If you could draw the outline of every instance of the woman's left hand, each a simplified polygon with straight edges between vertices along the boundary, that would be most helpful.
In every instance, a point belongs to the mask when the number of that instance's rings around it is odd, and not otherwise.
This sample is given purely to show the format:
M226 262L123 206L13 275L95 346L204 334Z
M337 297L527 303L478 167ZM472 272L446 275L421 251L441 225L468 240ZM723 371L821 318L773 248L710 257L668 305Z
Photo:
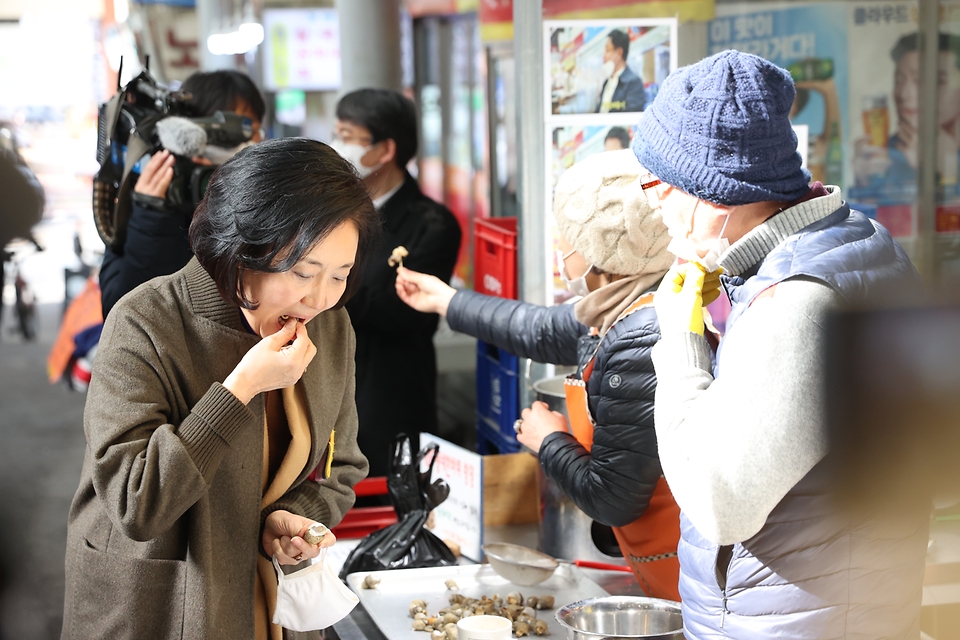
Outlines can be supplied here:
M560 412L551 411L546 403L537 400L531 407L522 411L521 417L522 421L520 430L517 434L517 440L535 453L538 453L544 439L548 435L558 431L569 432L567 420Z
M295 565L301 562L318 556L322 548L330 547L337 541L332 532L327 532L318 545L312 545L306 542L302 537L315 521L284 510L277 510L268 515L265 522L262 542L264 549L268 555L272 556L276 555L280 565Z

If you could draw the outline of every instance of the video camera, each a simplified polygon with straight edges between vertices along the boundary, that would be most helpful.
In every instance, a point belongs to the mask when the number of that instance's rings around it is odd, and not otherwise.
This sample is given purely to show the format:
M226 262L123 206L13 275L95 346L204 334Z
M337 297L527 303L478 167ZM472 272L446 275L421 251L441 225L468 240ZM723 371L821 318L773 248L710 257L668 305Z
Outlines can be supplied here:
M125 241L126 228L132 209L132 190L139 173L136 167L144 156L166 148L175 156L174 176L166 195L167 205L175 209L193 209L202 198L215 167L194 162L193 158L202 154L207 145L232 148L250 140L254 134L251 119L238 114L218 111L211 116L199 117L195 114L192 94L180 91L172 91L154 79L148 70L144 70L98 109L98 129L97 160L101 166L94 178L93 209L97 230L102 240L115 251L121 252Z

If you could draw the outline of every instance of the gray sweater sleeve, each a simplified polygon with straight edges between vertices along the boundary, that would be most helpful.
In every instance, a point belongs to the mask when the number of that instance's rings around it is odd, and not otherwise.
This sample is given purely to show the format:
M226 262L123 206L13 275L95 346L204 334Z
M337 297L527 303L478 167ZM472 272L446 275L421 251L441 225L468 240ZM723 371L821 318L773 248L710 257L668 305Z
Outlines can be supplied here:
M652 353L658 379L655 403L655 420L661 461L665 476L679 505L701 534L718 545L745 541L760 530L772 510L826 453L827 448L822 387L823 375L824 319L840 302L839 294L821 282L799 279L781 282L773 296L759 299L740 318L724 339L720 377L712 378L710 352L703 337L690 333L665 332Z

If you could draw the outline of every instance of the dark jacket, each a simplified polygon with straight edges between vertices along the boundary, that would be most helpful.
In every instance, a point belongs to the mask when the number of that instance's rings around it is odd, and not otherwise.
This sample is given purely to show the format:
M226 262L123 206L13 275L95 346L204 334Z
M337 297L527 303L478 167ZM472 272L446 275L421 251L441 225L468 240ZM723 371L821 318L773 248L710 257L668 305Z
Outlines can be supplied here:
M188 237L188 231L193 211L176 211L165 205L161 199L143 197L135 193L123 252L116 253L107 245L99 274L102 308L104 319L121 297L139 285L157 276L172 274L186 265L193 256Z
M414 179L408 175L401 187L382 207L383 237L380 245L372 251L364 269L362 285L346 306L356 333L357 401L360 429L359 441L361 449L370 460L371 476L385 476L389 446L397 433L435 432L437 424L436 391L436 359L433 339L438 323L438 315L417 312L400 300L395 291L396 269L388 265L388 259L394 247L403 246L410 252L403 265L411 269L436 276L445 282L450 280L460 248L461 231L458 221L446 207L423 195Z
M618 84L613 93L610 106L609 112L625 112L642 111L645 106L645 89L642 79L627 66L620 75ZM609 80L603 82L600 94L601 101L606 85ZM596 111L600 112L602 104L599 100Z
M921 590L928 537L929 503L920 496L902 504L891 501L889 514L839 507L836 476L825 458L783 497L757 534L741 543L722 548L702 536L685 513L681 515L680 556L684 630L688 638L917 638ZM908 292L923 286L908 258L883 227L844 204L833 213L784 240L742 277L721 276L733 306L718 356L716 376L722 375L725 349L737 335L737 322L761 292L790 278L805 277L823 282L855 307L895 289ZM738 400L731 398L724 410L731 410Z
M613 326L601 343L587 387L590 412L596 422L592 453L581 446L572 435L560 432L545 437L538 457L545 472L590 518L611 526L625 526L643 515L662 472L658 455L653 409L656 379L650 351L659 338L659 325L653 307L637 311ZM575 319L573 305L545 307L460 290L448 305L447 320L453 329L476 337L521 357L554 364L584 366L594 352L597 339L587 336L588 328Z

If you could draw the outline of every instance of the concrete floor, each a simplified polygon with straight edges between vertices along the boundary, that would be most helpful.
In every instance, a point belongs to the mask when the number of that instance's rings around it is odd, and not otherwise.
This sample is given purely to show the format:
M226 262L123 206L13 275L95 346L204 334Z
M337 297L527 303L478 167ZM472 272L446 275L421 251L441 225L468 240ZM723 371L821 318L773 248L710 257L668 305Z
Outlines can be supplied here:
M13 320L6 312L0 332L0 480L0 636L3 640L54 639L59 637L62 619L66 522L70 502L77 487L84 449L82 415L85 396L60 385L51 385L46 379L46 357L58 328L62 308L60 304L40 305L40 334L36 342L27 343L11 332Z

